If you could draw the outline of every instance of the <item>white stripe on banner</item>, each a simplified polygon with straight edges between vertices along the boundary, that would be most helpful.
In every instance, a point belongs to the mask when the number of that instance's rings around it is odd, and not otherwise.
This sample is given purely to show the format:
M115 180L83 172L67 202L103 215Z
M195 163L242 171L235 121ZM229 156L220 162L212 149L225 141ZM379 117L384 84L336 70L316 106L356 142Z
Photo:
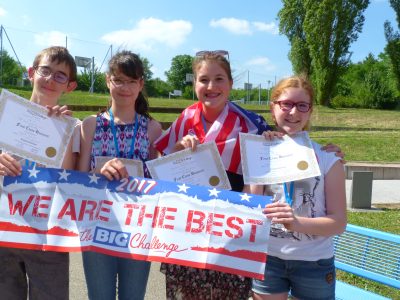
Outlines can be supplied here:
M31 166L23 169L21 177L5 177L0 202L0 246L65 252L90 250L112 255L152 261L166 262L211 269L257 278L263 278L267 250L270 223L262 213L262 207L271 202L271 197L247 194L142 178L130 178L117 181L108 181L105 177L95 174Z

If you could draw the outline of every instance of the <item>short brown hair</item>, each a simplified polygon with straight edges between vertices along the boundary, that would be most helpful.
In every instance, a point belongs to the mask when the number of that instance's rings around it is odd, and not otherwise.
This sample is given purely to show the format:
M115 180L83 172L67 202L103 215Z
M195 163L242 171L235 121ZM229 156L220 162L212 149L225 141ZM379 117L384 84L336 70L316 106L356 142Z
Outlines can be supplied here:
M42 58L47 56L51 62L64 63L67 65L70 71L69 77L69 81L77 81L77 69L76 64L74 59L67 49L67 48L59 46L51 46L53 47L46 48L39 52L36 56L34 60L33 65L34 68L38 67L39 64L42 59Z

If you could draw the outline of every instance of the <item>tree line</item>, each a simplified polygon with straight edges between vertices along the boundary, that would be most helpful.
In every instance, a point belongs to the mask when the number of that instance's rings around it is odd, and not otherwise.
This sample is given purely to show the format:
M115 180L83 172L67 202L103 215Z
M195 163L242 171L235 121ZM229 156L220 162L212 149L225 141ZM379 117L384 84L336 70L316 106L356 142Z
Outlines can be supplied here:
M303 74L309 77L313 83L316 91L316 100L317 104L333 107L355 107L393 109L400 106L400 0L389 0L391 7L395 10L397 24L393 25L388 21L382 24L387 43L382 53L375 57L370 53L363 61L352 63L350 47L361 32L365 20L364 13L370 2L369 0L282 0L283 6L278 15L280 33L287 37L291 46L288 56L295 74ZM145 70L145 89L149 97L168 97L173 90L181 90L183 98L189 99L193 98L193 90L192 83L186 81L186 74L192 73L191 65L193 57L189 55L184 54L173 57L170 69L165 72L166 80L154 78L151 69L152 65L147 58L142 57ZM4 50L2 54L3 73L0 78L1 85L16 85L16 78L21 78L23 72L17 62ZM78 75L78 90L88 91L91 85L92 71L84 68ZM108 93L105 81L105 74L94 68L94 92ZM248 92L241 89L234 89L231 96L236 99L245 98ZM264 89L263 95L271 92ZM257 94L258 90L251 93Z

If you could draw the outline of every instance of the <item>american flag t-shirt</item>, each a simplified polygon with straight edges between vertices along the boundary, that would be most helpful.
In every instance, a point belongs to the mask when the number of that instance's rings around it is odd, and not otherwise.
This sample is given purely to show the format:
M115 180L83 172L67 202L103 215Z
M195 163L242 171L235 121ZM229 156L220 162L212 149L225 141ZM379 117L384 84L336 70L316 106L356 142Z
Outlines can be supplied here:
M173 148L177 141L189 134L194 135L199 139L200 143L215 141L223 163L226 170L238 174L242 174L240 159L239 132L259 134L266 130L271 130L263 117L252 112L246 110L231 102L227 103L222 111L207 133L205 133L201 119L202 106L202 102L197 102L184 110L178 118L171 126L164 135L161 136L155 143L156 149L162 153L167 154L171 153Z

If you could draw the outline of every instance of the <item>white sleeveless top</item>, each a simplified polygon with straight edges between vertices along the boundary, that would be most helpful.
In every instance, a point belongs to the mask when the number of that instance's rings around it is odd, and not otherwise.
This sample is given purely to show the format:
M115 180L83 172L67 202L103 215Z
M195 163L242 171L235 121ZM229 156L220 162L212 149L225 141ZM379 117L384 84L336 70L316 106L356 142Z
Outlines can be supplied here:
M295 260L314 261L332 257L334 252L332 237L321 236L317 236L301 233L287 231L282 224L275 224L271 226L270 238L268 245L268 254L286 260ZM330 153L320 150L321 146L312 141L321 172L321 176L295 181L294 186L292 205L295 215L305 217L320 217L326 215L326 211L324 187L324 178L330 169L340 158L335 156L335 153ZM265 191L265 194L274 195L274 201L285 200L282 184L269 186L269 190Z

